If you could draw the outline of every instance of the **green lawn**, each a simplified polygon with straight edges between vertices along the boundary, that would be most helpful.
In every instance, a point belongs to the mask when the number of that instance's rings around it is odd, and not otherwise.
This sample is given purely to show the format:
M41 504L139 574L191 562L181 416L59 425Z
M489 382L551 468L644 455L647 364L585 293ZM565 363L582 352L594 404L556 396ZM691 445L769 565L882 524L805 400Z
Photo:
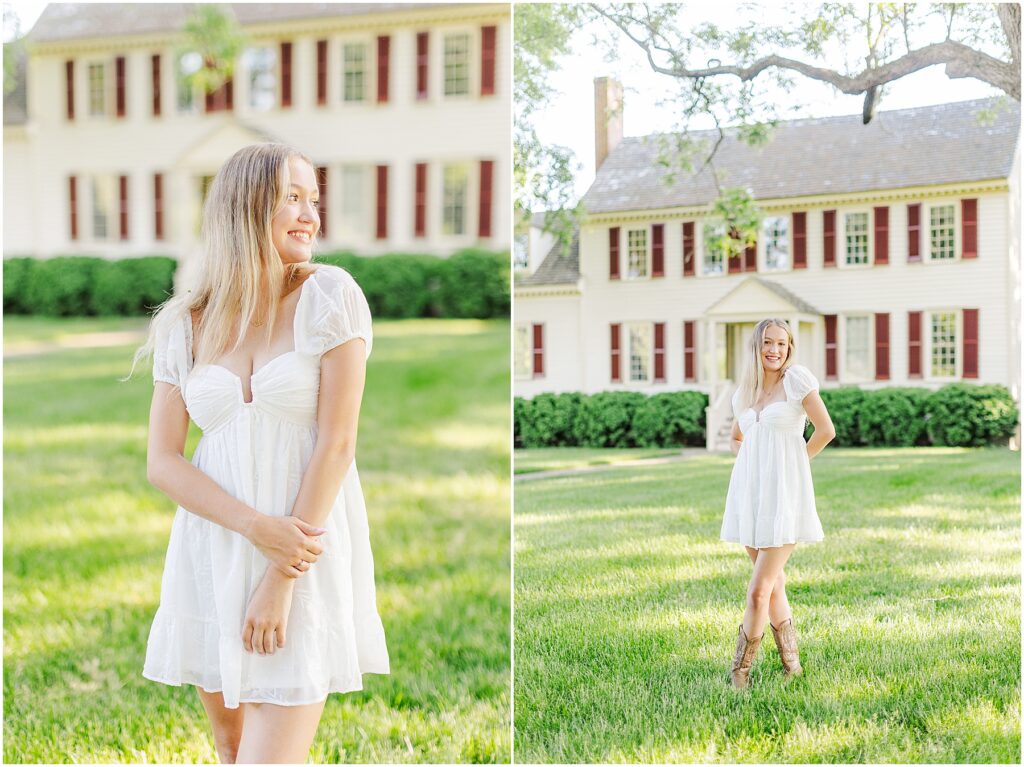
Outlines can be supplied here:
M781 664L768 634L746 691L732 691L727 681L751 565L742 547L717 540L733 458L710 455L662 466L613 468L597 474L540 480L516 485L515 650L515 753L517 762L1020 762L1020 454L1002 449L967 450L947 448L827 450L812 463L825 542L797 547L785 571L806 675L783 687Z
M152 387L147 366L129 384L116 381L128 371L132 348L69 349L6 361L4 388L4 762L214 762L216 757L205 715L193 688L164 686L141 678L146 639L155 610L174 504L145 481L146 420ZM358 463L370 516L379 608L387 635L393 674L364 677L364 691L330 696L311 757L314 762L426 762L509 761L510 749L509 327L507 321L376 321L375 346L370 360L359 435ZM5 341L56 340L62 335L139 327L138 323L6 318ZM190 455L200 434L193 427L186 454Z
M681 448L610 448L606 449L594 448L531 448L516 450L514 454L514 474L521 474L558 470L569 470L595 466L615 465L637 460L681 455Z

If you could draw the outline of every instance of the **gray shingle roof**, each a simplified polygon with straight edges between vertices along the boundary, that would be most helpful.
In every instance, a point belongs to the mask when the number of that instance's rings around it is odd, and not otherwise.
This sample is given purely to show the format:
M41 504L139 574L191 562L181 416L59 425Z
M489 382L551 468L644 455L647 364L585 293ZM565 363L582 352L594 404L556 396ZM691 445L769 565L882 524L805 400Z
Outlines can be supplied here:
M51 3L47 5L29 34L30 42L42 42L99 37L115 37L178 30L196 3ZM444 3L222 3L222 7L230 9L239 23L243 25L304 18L337 17L435 7L449 5Z
M563 254L561 244L556 242L535 272L525 277L516 279L516 286L568 284L575 284L579 277L579 229L575 226L568 254Z
M979 109L993 105L993 98L878 113L870 124L863 125L860 115L780 122L771 142L755 148L736 138L736 130L729 129L715 159L723 185L750 188L756 200L889 189L903 187L1007 178L1010 172L1020 124L1020 104L1010 99L991 125L981 125L976 115ZM657 139L652 136L623 139L603 163L582 202L589 214L707 204L718 196L709 168L696 175L681 173L670 188L661 181L667 171L656 162L659 151ZM694 138L715 139L718 133L703 131L693 133ZM705 149L695 167L702 166Z
M3 125L15 125L24 124L27 120L27 98L26 94L27 76L27 55L23 44L17 44L14 48L14 54L13 58L14 66L13 70L14 86L10 93L5 93L3 101Z

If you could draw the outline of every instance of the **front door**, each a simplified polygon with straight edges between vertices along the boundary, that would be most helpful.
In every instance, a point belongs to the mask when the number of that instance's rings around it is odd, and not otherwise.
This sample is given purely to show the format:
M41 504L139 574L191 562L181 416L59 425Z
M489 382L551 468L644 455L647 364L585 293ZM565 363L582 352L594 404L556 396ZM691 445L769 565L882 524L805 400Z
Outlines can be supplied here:
M743 372L749 350L750 337L757 324L753 322L744 322L740 323L727 323L726 331L725 377L734 382L738 381L739 377Z

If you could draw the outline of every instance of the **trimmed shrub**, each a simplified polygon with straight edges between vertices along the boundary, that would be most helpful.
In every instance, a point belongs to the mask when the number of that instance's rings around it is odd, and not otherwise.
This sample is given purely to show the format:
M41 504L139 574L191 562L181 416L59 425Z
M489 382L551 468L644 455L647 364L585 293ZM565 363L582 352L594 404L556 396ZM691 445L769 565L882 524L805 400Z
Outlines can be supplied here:
M105 263L104 259L96 257L70 256L38 260L30 270L25 292L26 300L30 313L48 316L80 316L93 314L91 299L96 271Z
M514 439L514 447L518 448L521 447L534 446L527 443L524 438L524 433L528 430L530 417L531 405L531 400L517 396L513 398L513 417Z
M456 253L446 259L441 270L438 297L441 317L477 318L507 317L510 309L509 254L471 249L467 249Z
M845 386L834 389L821 389L820 395L829 413L836 431L836 436L832 444L836 446L853 447L864 445L860 430L860 416L865 398L869 393L855 386ZM808 439L813 432L813 426L808 419L805 435Z
M862 401L859 422L859 432L863 443L872 446L889 446L908 447L920 444L928 444L925 429L925 406L930 393L927 389L894 387L876 390L866 391Z
M573 446L577 445L574 427L579 416L583 395L576 393L552 394L546 393L535 396L530 402L529 418L523 424L522 436L524 443L534 447L549 446Z
M93 289L90 301L92 312L99 315L150 315L153 309L167 299L173 291L173 278L178 263L173 259L166 257L145 257L103 262L95 271Z
M640 392L613 391L596 393L582 400L575 426L573 432L578 445L588 447L635 447L636 443L632 428L635 413L648 397Z
M31 307L27 300L28 283L36 260L28 257L6 258L3 263L3 310L5 314L29 314Z
M658 393L647 398L637 409L632 424L632 431L637 445L642 447L703 446L705 442L707 395L696 391Z
M927 431L932 444L948 446L979 446L1007 439L1013 434L1018 421L1018 412L1009 391L1001 385L979 385L956 383L945 386L929 395L925 405Z
M396 318L437 316L436 299L440 272L444 267L444 260L434 256L415 254L390 254L373 257L360 257L350 253L342 253L318 258L318 262L330 263L342 267L351 273L365 294L372 313L376 316Z

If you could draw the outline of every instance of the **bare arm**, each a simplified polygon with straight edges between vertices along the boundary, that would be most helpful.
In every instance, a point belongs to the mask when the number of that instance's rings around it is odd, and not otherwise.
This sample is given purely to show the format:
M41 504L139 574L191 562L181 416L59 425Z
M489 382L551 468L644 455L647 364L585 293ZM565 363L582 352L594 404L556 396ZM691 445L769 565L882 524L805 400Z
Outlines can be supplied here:
M739 425L739 420L734 418L732 425L730 446L734 456L737 456L743 440L743 435Z
M315 561L322 548L315 540L314 533L305 531L292 520L264 515L228 493L204 472L184 458L184 448L188 430L189 417L180 390L167 383L158 381L155 385L150 414L147 453L147 480L178 504L192 513L246 537L256 546L284 573L296 578L305 570L290 566L303 559L308 562Z
M804 399L802 404L810 420L814 427L814 431L807 443L807 453L809 458L813 458L824 449L826 445L834 439L836 433L829 414L817 390L812 390Z

